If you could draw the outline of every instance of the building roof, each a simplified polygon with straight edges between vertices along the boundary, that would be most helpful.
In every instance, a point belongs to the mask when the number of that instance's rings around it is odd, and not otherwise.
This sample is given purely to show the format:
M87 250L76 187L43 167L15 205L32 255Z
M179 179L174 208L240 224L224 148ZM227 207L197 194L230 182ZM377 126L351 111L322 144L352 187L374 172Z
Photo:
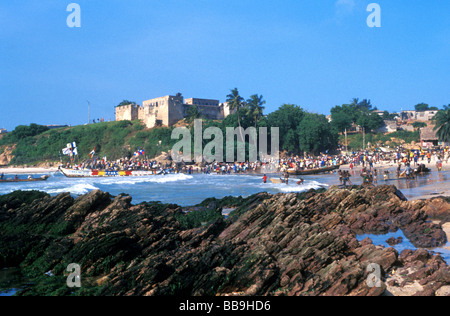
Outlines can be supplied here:
M439 139L436 134L436 133L433 128L429 127L425 127L420 129L420 139L423 141L432 141L439 140Z

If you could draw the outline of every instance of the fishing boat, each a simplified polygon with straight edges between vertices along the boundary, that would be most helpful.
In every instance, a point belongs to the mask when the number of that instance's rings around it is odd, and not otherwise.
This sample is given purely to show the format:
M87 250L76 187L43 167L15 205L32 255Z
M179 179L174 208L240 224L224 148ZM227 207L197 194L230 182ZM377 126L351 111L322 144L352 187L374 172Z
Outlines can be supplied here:
M275 184L281 184L285 182L281 179L276 179L270 178L270 181Z
M137 170L117 171L95 170L87 169L83 169L79 170L75 169L59 168L59 171L65 176L69 178L75 178L98 177L141 177L150 176L169 173L168 171L162 170Z
M307 169L301 170L293 168L292 169L288 169L287 172L292 175L311 175L329 172L340 169L340 165L335 165L335 166L319 168L315 169Z
M25 182L36 182L45 181L50 177L47 175L45 176L44 176L37 178L18 179L12 178L14 179L2 179L1 178L0 183L8 183Z

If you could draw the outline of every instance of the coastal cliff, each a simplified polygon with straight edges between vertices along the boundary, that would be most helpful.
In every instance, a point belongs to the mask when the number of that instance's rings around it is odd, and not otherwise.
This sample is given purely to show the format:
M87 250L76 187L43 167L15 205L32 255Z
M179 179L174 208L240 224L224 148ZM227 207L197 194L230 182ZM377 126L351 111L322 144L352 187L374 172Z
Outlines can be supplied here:
M20 267L31 283L17 295L194 295L198 296L235 295L271 295L306 296L327 295L447 295L450 284L450 269L441 256L423 249L444 246L448 239L441 225L450 217L450 202L444 199L408 202L394 186L364 188L356 186L348 189L331 188L324 192L310 191L300 194L270 194L262 193L246 198L209 199L200 205L190 208L152 202L133 205L131 197L126 195L113 196L97 190L76 198L67 193L53 197L39 192L21 192L0 197L0 267ZM383 234L402 229L404 234L418 250L405 250L399 254L395 249L377 246L369 239L358 241L357 234ZM82 288L68 288L66 267L73 262L81 266ZM369 287L367 281L371 272L368 266L376 263L381 269L381 284L377 287ZM221 214L223 208L236 208L226 219ZM190 220L199 214L200 220ZM432 222L433 217L441 222Z

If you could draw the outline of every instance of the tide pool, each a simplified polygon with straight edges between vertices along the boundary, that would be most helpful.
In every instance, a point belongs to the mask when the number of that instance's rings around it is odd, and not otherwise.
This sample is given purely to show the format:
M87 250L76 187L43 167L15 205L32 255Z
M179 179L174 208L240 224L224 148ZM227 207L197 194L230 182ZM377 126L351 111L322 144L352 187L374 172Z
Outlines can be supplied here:
M362 241L366 238L370 238L375 246L382 246L387 248L390 247L396 249L399 253L399 254L403 251L408 249L413 250L417 250L417 248L407 239L402 231L398 230L397 232L389 233L381 235L370 234L358 235L357 237L358 241ZM439 253L448 265L450 262L450 244L449 242L444 246L439 248L427 249L436 253ZM396 238L401 237L403 238L402 242L396 245L391 246L385 241L392 237Z

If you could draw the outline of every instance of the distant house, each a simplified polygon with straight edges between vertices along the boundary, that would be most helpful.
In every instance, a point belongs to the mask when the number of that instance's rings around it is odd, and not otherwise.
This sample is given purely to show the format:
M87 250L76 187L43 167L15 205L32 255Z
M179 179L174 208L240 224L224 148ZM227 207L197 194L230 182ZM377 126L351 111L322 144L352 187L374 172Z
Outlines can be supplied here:
M6 129L2 128L0 128L0 134L4 134L8 133Z
M409 111L402 111L400 116L402 121L420 121L427 122L432 120L438 111L435 110L423 111L407 110Z
M433 128L429 127L425 127L420 129L420 138L421 144L423 148L429 148L438 145L439 139L436 134L436 133Z
M373 113L375 113L382 117L384 115L384 111L378 110L374 110Z
M433 110L429 111L425 111L417 112L417 116L416 120L421 121L431 121L437 113L439 111Z
M397 123L396 121L386 120L384 120L384 125L375 131L377 133L392 133L397 131L398 130Z
M416 120L416 118L417 112L413 110L408 110L406 111L401 111L400 117L402 121L415 120Z

